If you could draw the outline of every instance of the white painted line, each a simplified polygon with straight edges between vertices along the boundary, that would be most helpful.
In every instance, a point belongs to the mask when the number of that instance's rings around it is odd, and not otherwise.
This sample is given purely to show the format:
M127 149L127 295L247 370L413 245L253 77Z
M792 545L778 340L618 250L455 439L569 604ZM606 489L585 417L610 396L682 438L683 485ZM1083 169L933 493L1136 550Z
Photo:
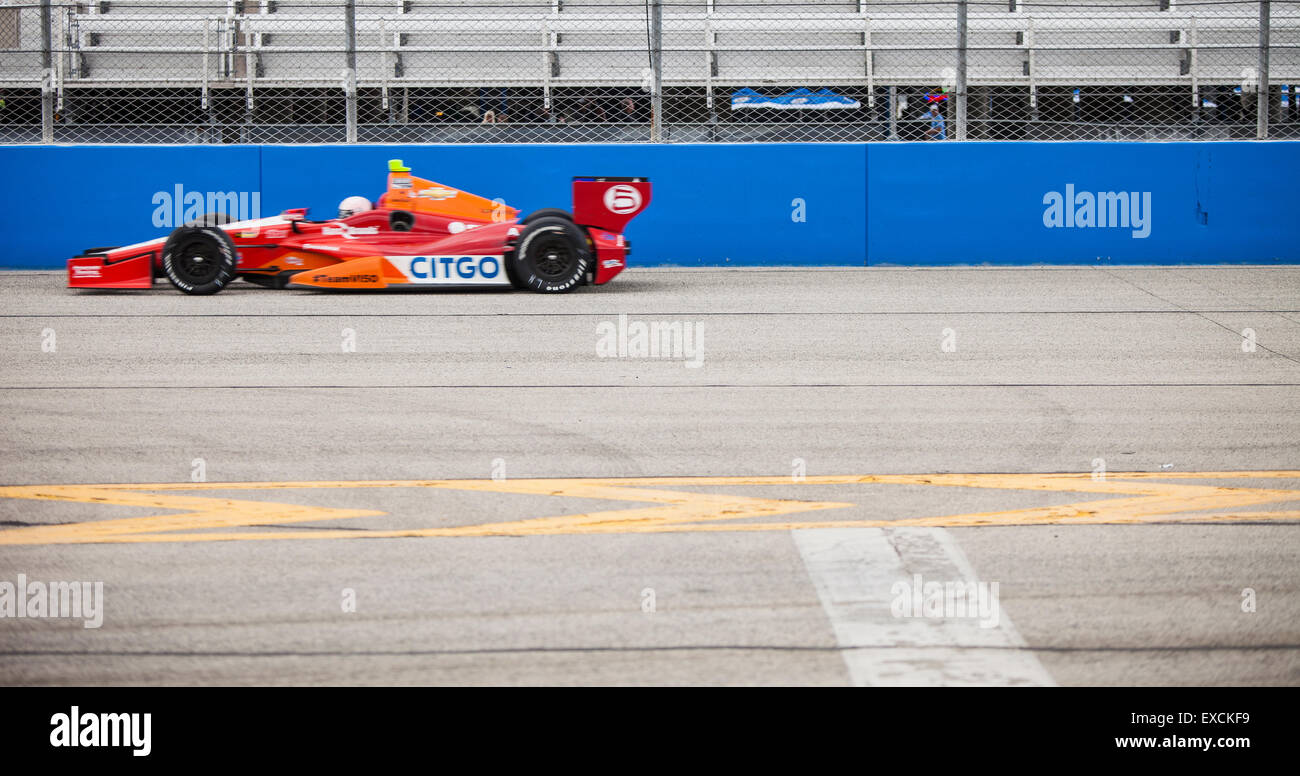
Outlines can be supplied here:
M940 527L795 529L791 532L832 626L854 686L981 686L996 685L1049 686L1055 684L1034 654L1029 650L994 594L991 580L979 580L950 533ZM921 592L932 583L961 583L969 591L979 590L982 581L986 608L981 611L948 608L946 616L894 616L923 601ZM908 595L920 580L922 591Z

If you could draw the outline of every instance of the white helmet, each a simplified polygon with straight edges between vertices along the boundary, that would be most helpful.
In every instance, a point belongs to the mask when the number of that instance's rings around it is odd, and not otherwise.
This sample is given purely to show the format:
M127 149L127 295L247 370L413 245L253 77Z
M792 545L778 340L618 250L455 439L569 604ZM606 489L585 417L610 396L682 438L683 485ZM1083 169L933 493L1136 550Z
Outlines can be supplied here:
M339 207L338 218L343 219L362 212L368 211L372 209L372 203L366 198L359 196L350 196L341 201Z

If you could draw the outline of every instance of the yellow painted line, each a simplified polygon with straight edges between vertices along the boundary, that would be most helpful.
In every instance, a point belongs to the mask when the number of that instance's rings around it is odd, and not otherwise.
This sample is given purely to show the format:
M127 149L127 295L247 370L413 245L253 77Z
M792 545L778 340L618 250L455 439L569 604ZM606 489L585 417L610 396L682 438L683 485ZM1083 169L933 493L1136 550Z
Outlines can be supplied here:
M674 486L816 485L899 484L977 487L1009 487L1017 489L1078 490L1113 487L1126 480L1205 479L1258 479L1263 478L1300 479L1300 470L1274 471L1180 472L1109 472L1104 480L1095 480L1091 473L1000 473L857 475L810 475L797 482L787 475L765 476L685 476L614 478L526 479L500 481L473 479L250 482L206 483L100 484L92 487L108 490L177 491L418 487L439 487L455 489L492 490L510 489L516 492L536 492L555 485L588 483L619 487ZM46 486L60 488L73 486Z
M179 531L228 527L244 527L256 524L276 524L384 515L381 511L342 509L253 501L170 495L154 495L98 486L59 486L0 487L0 497L39 500L46 500L179 510L181 514L103 520L57 525L21 527L0 532L0 544L38 544L80 542L164 531Z
M526 479L516 480L397 480L296 482L57 485L0 487L0 498L86 503L171 510L171 514L0 530L0 545L216 541L297 539L463 537L707 531L767 531L800 528L918 526L958 527L1183 522L1300 521L1300 511L1241 511L1241 507L1300 500L1300 490L1188 484L1189 479L1300 479L1300 470L1244 472L1114 473L1097 480L1090 473L1020 474L1016 473L811 476L797 482L786 476ZM466 525L405 529L228 530L258 526L286 526L296 523L384 516L383 512L188 495L196 491L424 488L632 502L636 506L575 514ZM891 485L1089 493L1111 497L1042 507L900 519L772 520L794 514L862 506L857 503L768 498L725 493L670 490L675 487L810 486Z
M220 540L298 538L377 538L511 535L605 531L613 527L661 527L698 521L770 517L797 512L855 506L851 503L802 501L607 486L599 480L576 480L456 481L393 481L358 483L243 483L261 489L364 487L446 487L451 489L656 503L660 506L615 510L468 526L388 530L330 530L263 532L171 533L206 528L240 527L384 515L380 512L301 506L252 501L185 496L132 493L137 490L228 490L227 484L211 483L148 485L0 487L0 497L155 507L194 511L176 515L96 521L61 525L29 527L0 531L0 545L105 542L209 541Z

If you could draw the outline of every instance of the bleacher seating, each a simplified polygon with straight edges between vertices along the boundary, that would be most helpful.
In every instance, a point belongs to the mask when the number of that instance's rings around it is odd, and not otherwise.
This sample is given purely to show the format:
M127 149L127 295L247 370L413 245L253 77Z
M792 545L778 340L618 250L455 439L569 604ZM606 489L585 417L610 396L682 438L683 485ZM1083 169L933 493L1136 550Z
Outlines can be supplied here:
M342 142L354 135L362 142L643 142L652 138L646 0L356 0L356 93L347 91L343 0L54 0L52 73L43 84L38 9L31 0L0 0L0 92L12 107L0 120L0 138L29 143L42 136L41 117L54 115L48 136L59 142ZM1260 4L1245 0L1139 0L969 0L967 122L973 139L1173 139L1246 137L1254 134ZM938 0L664 0L662 138L676 142L917 140L926 103L956 86L957 3ZM1280 136L1300 136L1295 86L1300 80L1300 1L1272 3L1269 107ZM854 101L854 109L830 111L729 110L731 92L747 87L775 97L800 87L827 88ZM42 88L55 92L52 111L42 109Z
M644 0L526 0L475 0L464 7L398 0L358 5L358 83L366 86L591 86L641 83L647 64ZM881 0L816 3L700 0L671 3L664 15L665 84L710 86L836 84L930 84L951 75L957 23L951 6ZM59 59L56 76L63 85L212 85L246 83L254 87L336 86L342 82L344 37L341 4L325 8L310 0L203 0L181 4L147 0L116 0L57 8L58 33L69 53ZM1255 5L1157 3L1146 0L1113 0L1084 7L976 3L969 15L969 81L971 85L1170 84L1235 83L1257 62ZM1300 40L1300 3L1274 4L1273 42ZM1273 55L1269 76L1275 81L1300 82L1300 48L1283 49ZM0 68L0 79L31 78L30 68Z

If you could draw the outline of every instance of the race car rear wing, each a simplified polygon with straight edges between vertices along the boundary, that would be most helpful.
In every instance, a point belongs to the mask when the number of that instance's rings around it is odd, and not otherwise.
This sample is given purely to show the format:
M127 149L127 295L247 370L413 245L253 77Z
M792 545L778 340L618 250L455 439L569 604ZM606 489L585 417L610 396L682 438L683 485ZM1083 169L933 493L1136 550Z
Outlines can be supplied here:
M651 201L651 183L647 177L593 177L581 176L573 178L573 216L576 223L587 226L593 226L615 233L621 233L628 222L645 209Z

